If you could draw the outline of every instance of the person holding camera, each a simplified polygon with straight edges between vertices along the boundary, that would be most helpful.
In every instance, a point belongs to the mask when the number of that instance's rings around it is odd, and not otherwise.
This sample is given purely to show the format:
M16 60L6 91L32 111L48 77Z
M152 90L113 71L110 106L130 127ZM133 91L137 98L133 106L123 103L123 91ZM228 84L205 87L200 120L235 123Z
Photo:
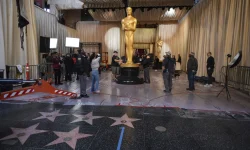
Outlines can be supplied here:
M99 70L98 70L100 66L100 54L97 54L97 56L94 52L90 57L90 62L92 71L91 75L92 73L92 81L91 92L94 93L100 93L99 86Z
M195 53L193 52L192 51L189 55L189 59L187 65L187 71L189 84L189 88L186 89L189 91L194 91L195 89L194 82L195 74L197 73L198 67L198 63L196 58L194 57Z
M86 92L87 84L87 77L91 76L90 75L90 70L89 66L90 66L86 53L85 54L84 50L78 50L78 54L79 53L76 60L76 64L75 67L76 65L77 74L79 75L80 85L80 94L79 98L87 98L89 97Z

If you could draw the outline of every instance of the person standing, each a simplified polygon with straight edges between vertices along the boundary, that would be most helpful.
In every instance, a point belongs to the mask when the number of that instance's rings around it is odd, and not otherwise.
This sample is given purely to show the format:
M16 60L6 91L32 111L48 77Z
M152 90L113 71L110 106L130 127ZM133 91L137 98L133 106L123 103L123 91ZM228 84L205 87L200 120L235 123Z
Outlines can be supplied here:
M164 92L171 92L172 88L172 76L173 78L175 64L173 63L175 63L173 59L171 57L171 53L169 52L167 52L162 64L163 76L164 84L165 88Z
M178 58L177 62L179 62L181 66L181 57L180 54L178 54Z
M155 71L159 70L158 69L159 63L159 58L156 56L155 55L154 66Z
M92 81L91 92L94 93L100 93L99 86L99 72L98 70L100 66L100 54L97 54L97 56L94 52L90 57L90 61L92 72L91 71L92 77Z
M59 57L57 52L56 51L53 55L53 60L52 58L53 66L54 73L55 79L55 85L62 85L61 80L60 82L61 76L61 67L60 63L61 63L60 57Z
M112 67L112 76L114 77L112 77L115 82L117 79L118 74L119 76L120 71L120 67L119 63L121 62L120 58L118 57L118 53L119 52L115 51L113 53L112 61L112 65L111 63Z
M86 92L87 84L87 77L89 76L89 72L90 68L89 67L90 65L88 60L87 57L86 52L85 54L84 50L80 50L77 52L79 52L76 62L76 67L77 73L79 77L80 83L80 96L77 98L87 98L89 97Z
M65 76L65 81L72 81L72 77L71 77L73 72L74 62L70 55L71 54L67 54L64 60L65 68L65 73L66 71Z
M196 58L194 57L195 53L193 52L192 51L189 55L189 59L187 65L188 80L189 82L189 88L186 89L189 91L193 91L195 90L194 81L195 74L197 73L198 67L198 63Z
M214 69L215 62L213 56L212 58L212 54L213 53L209 52L207 54L208 57L207 62L207 69L208 79L208 83L204 86L207 87L212 87L213 86L212 83L212 76Z
M146 57L142 62L142 63L144 70L144 82L146 83L150 83L150 76L149 71L150 61L150 57L148 54Z

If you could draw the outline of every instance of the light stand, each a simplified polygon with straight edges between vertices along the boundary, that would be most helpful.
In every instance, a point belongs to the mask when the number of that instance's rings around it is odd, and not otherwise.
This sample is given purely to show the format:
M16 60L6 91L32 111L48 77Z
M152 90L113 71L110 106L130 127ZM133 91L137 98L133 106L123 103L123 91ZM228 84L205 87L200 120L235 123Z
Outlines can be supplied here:
M226 71L225 80L225 84L223 88L217 96L218 98L219 96L223 91L225 89L226 89L227 99L227 101L229 97L231 99L230 93L228 89L228 76L229 68L228 61L229 63L229 58L231 58L231 56L229 53L227 56L227 64Z

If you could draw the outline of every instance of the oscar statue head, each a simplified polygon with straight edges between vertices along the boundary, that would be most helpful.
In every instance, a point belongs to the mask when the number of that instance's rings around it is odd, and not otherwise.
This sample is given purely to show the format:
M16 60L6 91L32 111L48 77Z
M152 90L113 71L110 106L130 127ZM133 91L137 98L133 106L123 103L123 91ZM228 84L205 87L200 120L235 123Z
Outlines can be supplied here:
M127 16L131 16L132 14L132 8L131 7L127 7L126 12L127 12Z

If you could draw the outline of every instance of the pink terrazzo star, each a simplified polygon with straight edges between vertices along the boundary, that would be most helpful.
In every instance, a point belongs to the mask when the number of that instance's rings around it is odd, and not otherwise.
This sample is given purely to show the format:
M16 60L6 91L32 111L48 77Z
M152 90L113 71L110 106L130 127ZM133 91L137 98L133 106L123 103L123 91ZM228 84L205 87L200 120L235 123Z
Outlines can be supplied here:
M31 120L35 120L44 119L46 118L51 121L54 122L54 121L57 116L62 116L67 115L69 114L62 114L58 113L61 111L59 110L57 110L53 112L38 112L43 116L41 116L37 118Z
M36 130L36 127L40 124L38 123L34 125L27 128L11 128L11 129L13 132L14 133L1 139L0 138L0 142L1 140L5 140L14 138L18 138L22 145L24 144L29 137L31 135L40 133L47 132L46 130Z
M93 136L89 134L83 134L79 133L79 127L78 127L74 129L69 132L54 132L58 137L57 139L45 146L56 145L54 144L64 143L64 142L68 144L72 149L75 149L76 145L78 139L90 137L88 136Z
M116 122L111 125L112 126L114 126L122 124L132 128L134 128L133 124L131 123L134 121L140 120L141 119L130 118L126 115L128 114L124 114L121 118L117 117L108 117L110 118L116 121Z
M78 118L70 123L73 123L83 121L84 121L90 124L91 125L93 125L93 119L103 118L101 117L103 116L93 116L93 112L91 112L86 115L73 115Z

